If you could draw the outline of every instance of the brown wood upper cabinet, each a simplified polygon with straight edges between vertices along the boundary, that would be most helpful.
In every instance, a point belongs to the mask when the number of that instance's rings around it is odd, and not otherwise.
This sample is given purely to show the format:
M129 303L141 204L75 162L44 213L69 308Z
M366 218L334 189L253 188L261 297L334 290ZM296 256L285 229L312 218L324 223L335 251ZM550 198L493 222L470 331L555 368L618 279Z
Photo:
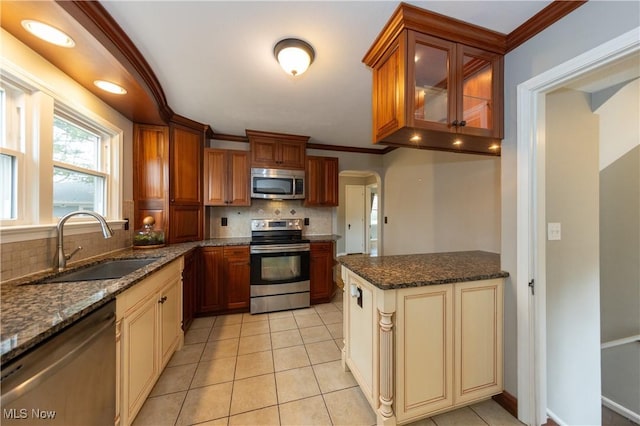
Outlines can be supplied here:
M506 41L504 35L479 27L429 12L403 3L399 6L362 61L373 69L373 133L374 143L420 148L494 155L500 155L500 141L503 136L503 58Z
M305 170L306 148L306 144L309 140L309 136L303 136L266 132L251 130L245 130L250 142L251 162L251 168L267 168L296 169Z
M306 179L306 193L304 204L308 206L338 206L339 199L338 182L339 167L338 158L334 157L307 156Z
M169 167L168 163L169 151L169 127L135 124L133 138L133 161L134 165L133 178L134 216L132 225L134 229L141 229L144 216L152 216L155 220L155 228L165 232L165 238L168 238L169 220Z
M166 242L174 243L201 240L203 235L202 175L202 153L204 138L204 125L201 130L173 123L169 127L138 124L134 124L133 150L134 174L134 219L133 228L137 229L142 227L142 221L145 216L154 216L156 228L164 230Z
M248 206L251 204L250 193L250 179L249 158L248 151L214 149L206 148L204 151L204 205L209 206L223 206L227 205L240 206Z
M174 243L203 240L202 163L204 140L204 128L197 130L182 125L171 123L170 128L170 202L169 206L170 218L169 239L170 243Z

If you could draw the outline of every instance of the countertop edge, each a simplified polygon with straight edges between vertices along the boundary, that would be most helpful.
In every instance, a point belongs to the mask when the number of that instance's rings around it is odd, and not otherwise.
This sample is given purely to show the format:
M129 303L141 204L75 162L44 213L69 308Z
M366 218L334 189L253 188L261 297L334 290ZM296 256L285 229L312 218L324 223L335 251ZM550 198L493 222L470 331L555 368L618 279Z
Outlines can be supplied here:
M505 278L509 277L509 273L494 265L499 259L499 254L480 251L463 251L459 252L429 253L410 255L400 255L373 257L362 255L347 255L338 257L337 261L342 265L374 286L382 290L389 290L476 281ZM473 259L474 265L458 275L452 275L446 261L455 260L467 257ZM420 265L413 269L405 268L408 261L412 263L429 262L430 272L416 274L416 268L422 272ZM380 270L382 263L386 271L391 270L393 277L384 276ZM438 262L442 262L443 268L440 272ZM491 266L490 271L486 271L487 265Z
M21 342L15 347L5 351L4 347L6 338L3 334L0 344L0 363L5 364L19 357L30 349L45 341L116 298L120 294L152 274L158 271L176 259L199 247L205 247L249 245L251 237L233 237L229 238L214 238L193 242L174 244L159 248L145 250L141 249L126 248L70 264L70 270L90 266L108 259L158 257L157 261L119 279L98 281L91 282L94 287L104 287L102 296L93 301L85 299L86 303L79 303L83 306L46 329L37 333ZM0 284L3 298L10 297L11 289L15 292L17 287L43 285L38 282L56 275L48 271L42 271L30 275L16 278ZM305 236L312 242L325 242L338 240L341 236L330 234ZM48 285L68 285L64 284L45 284ZM80 281L76 283L87 283Z

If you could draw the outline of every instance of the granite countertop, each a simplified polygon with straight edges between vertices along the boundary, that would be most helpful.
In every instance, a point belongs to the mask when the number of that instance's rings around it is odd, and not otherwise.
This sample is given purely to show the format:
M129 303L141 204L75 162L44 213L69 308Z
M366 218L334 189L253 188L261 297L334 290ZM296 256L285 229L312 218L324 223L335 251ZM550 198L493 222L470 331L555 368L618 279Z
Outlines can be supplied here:
M78 269L93 265L107 259L130 258L155 258L155 261L119 279L39 284L41 281L59 275L50 271L46 271L4 282L0 286L0 363L8 362L49 337L114 299L119 294L175 259L197 247L248 245L251 240L250 236L236 238L213 238L208 240L171 245L154 249L125 249L86 260L70 263L67 271ZM340 236L332 235L312 235L304 236L313 242L336 240Z
M336 258L340 263L378 288L385 290L460 282L483 280L508 277L508 273L500 269L500 258L499 254L481 251L462 251L455 252L385 256L375 257L367 255L347 255Z

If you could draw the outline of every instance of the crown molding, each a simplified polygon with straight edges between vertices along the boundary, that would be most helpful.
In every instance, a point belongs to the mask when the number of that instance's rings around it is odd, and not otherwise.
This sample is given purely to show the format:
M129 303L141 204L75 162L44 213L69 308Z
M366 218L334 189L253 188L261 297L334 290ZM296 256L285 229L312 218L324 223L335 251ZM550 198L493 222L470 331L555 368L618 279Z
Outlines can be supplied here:
M513 50L525 42L587 2L586 0L581 0L565 1L555 0L531 18L507 35L506 40L506 52Z

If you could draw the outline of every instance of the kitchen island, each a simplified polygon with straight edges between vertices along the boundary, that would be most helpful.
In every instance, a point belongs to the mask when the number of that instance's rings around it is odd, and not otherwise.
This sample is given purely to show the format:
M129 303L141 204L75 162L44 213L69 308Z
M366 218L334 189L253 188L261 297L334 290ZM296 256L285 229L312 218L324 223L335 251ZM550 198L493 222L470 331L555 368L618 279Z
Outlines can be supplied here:
M502 354L503 280L509 274L500 270L500 255L481 251L456 252L372 257L365 255L349 255L339 257L344 288L344 331L343 366L351 371L371 406L376 412L378 425L405 424L481 400L502 392Z

